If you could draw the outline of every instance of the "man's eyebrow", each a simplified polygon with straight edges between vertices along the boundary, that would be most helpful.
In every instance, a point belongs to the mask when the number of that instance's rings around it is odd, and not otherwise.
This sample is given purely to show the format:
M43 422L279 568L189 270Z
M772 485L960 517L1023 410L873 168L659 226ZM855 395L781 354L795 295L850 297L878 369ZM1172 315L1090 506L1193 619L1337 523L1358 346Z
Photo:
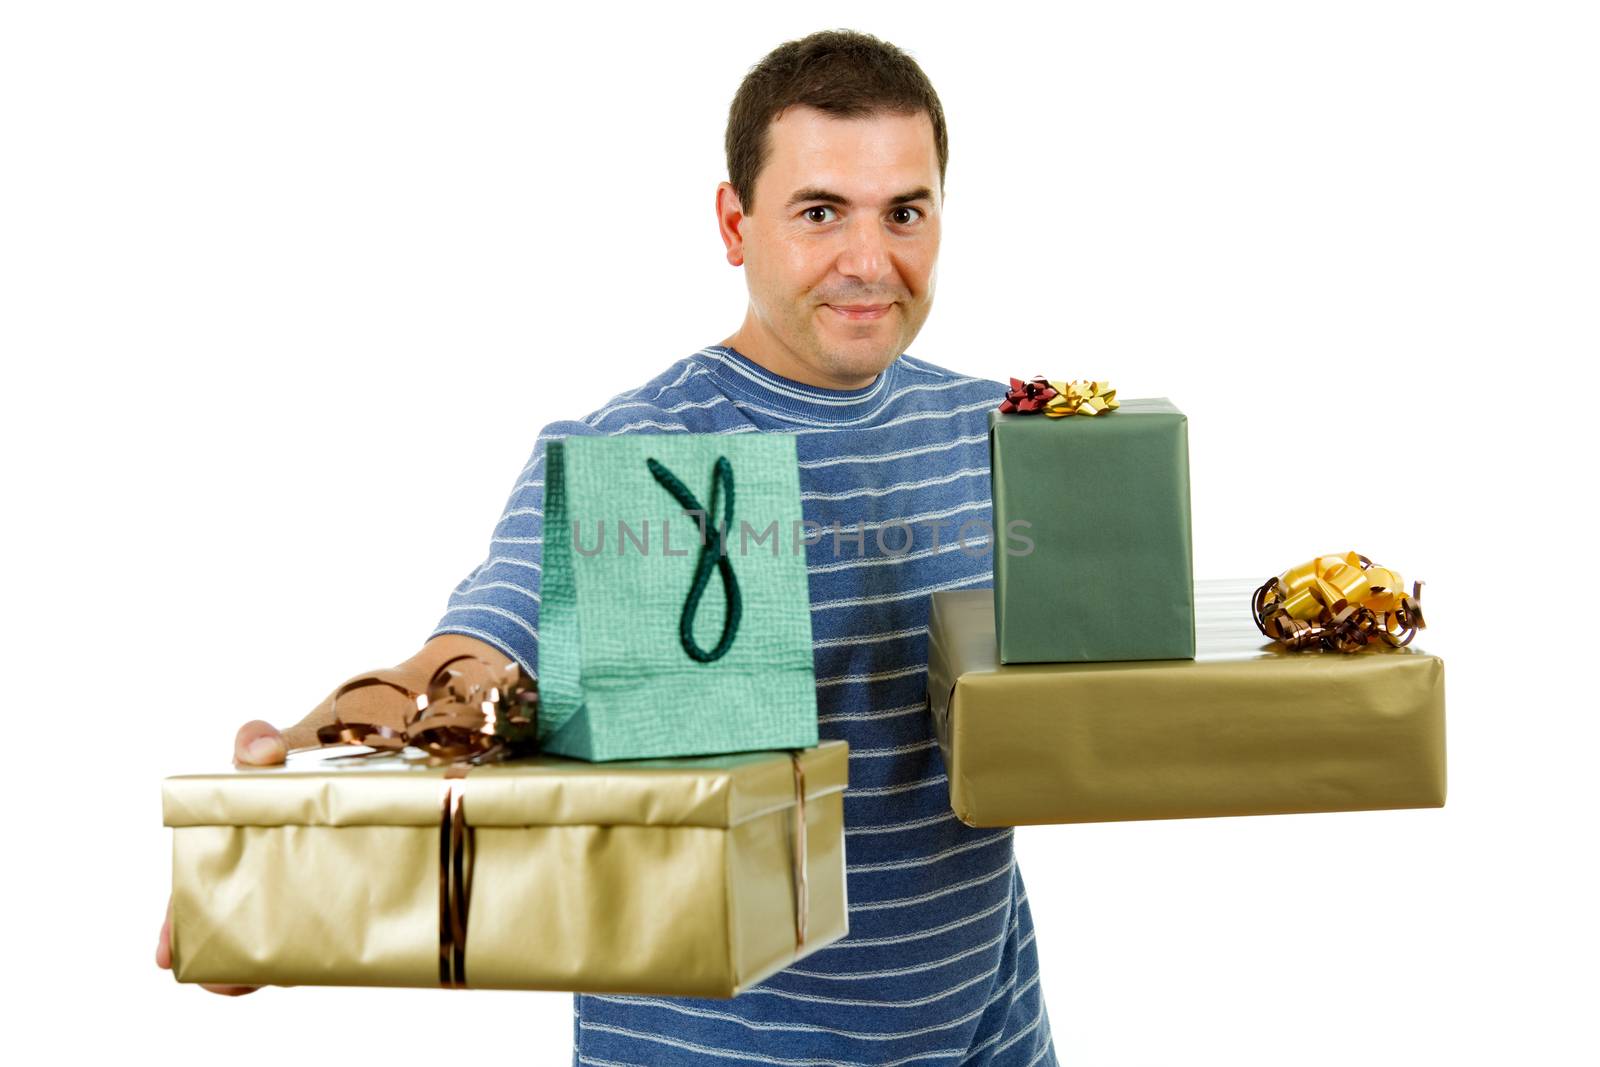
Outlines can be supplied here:
M852 206L851 201L842 195L819 187L807 187L797 191L789 198L785 206L786 210L790 210L803 203L826 203L846 207ZM932 201L933 197L930 189L926 187L920 187L897 195L889 199L889 207L921 200Z

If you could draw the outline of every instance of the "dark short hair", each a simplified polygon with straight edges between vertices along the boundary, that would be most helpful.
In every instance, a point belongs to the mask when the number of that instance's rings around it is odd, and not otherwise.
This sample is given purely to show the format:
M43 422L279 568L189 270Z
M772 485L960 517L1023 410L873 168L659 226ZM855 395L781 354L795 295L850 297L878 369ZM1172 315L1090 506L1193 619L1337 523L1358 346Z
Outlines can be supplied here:
M931 121L938 158L940 189L942 197L948 150L944 113L938 97L926 75L912 57L895 46L868 34L843 29L820 31L776 47L747 73L731 104L725 138L729 180L747 214L754 211L754 182L770 157L769 126L789 107L803 104L847 119L885 111L909 115L925 111Z

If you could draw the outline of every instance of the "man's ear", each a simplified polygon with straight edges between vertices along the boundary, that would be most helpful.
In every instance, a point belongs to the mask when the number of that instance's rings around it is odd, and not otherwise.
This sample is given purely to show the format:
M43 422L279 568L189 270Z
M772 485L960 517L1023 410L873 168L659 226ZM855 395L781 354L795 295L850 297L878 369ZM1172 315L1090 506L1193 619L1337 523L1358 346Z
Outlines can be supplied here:
M716 195L716 210L720 234L724 243L728 262L734 266L742 266L744 261L742 229L746 219L739 197L731 183L725 181L718 184Z

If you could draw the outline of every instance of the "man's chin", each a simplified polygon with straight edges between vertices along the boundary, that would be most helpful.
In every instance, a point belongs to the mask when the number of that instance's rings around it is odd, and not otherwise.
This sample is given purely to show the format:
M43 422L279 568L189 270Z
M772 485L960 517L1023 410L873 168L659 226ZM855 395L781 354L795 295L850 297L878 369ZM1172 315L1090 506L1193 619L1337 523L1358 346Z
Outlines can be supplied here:
M836 375L843 377L873 378L896 360L902 351L898 334L886 333L880 337L833 338L825 336L819 339L822 352L826 353L826 361Z

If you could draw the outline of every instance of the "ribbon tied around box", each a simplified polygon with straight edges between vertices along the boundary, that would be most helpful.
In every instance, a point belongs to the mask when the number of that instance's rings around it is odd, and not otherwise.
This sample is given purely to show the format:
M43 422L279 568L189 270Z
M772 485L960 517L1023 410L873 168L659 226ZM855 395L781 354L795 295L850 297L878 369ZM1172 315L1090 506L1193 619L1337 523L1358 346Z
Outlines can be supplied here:
M499 669L476 656L464 654L449 659L434 672L424 692L416 692L388 671L371 672L344 683L332 697L335 721L316 730L319 746L361 745L371 751L331 757L335 759L394 758L445 766L441 799L439 850L439 985L449 988L467 988L465 960L473 862L473 831L466 821L465 798L467 774L475 766L538 753L538 680L526 677L515 662ZM414 702L417 710L398 728L376 723L348 723L337 719L337 701L349 692L373 686L393 688ZM796 797L792 833L796 952L806 941L808 909L807 854L804 774L799 750L790 750Z

